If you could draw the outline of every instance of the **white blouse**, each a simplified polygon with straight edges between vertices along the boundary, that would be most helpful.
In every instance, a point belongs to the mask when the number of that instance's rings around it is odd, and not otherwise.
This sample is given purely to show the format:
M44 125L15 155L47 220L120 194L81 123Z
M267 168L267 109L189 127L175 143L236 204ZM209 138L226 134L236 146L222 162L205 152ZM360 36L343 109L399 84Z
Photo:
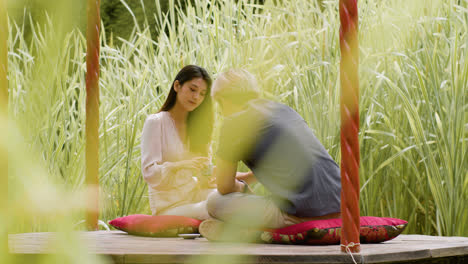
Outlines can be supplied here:
M206 193L207 189L203 190L199 185L193 171L189 169L184 169L171 166L176 162L190 158L190 154L182 142L178 134L174 121L168 112L164 111L150 115L146 120L143 129L141 143L141 162L142 172L144 179L148 184L150 205L153 215L160 214L169 209L186 204L195 203L202 201L206 198Z

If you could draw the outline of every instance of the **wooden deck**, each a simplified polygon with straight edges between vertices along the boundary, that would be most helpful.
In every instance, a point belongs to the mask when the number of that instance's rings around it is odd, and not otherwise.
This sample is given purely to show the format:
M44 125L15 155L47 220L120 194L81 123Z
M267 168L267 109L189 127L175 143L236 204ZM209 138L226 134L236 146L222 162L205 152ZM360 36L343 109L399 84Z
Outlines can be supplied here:
M195 240L185 240L181 238L153 238L132 236L120 231L97 231L78 233L89 247L90 251L100 255L108 256L112 263L195 263L199 264L240 263L353 263L351 256L340 252L339 246L305 246L283 245L216 243L209 242L202 237ZM354 258L357 263L443 263L457 264L468 263L468 237L439 237L416 235L400 235L397 239L378 244L362 244L360 254L354 254ZM35 256L54 253L48 244L54 241L55 233L26 233L9 235L9 242L10 252L30 263Z

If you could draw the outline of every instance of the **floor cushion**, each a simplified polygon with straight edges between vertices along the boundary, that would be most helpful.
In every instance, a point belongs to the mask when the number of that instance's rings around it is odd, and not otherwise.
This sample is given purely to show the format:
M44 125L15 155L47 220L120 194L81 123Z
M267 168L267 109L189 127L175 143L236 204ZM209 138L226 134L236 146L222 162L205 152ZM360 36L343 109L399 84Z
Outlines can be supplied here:
M278 229L266 230L261 233L260 240L265 243L288 244L328 245L340 244L342 219L328 219L326 220L320 220L310 221ZM360 218L360 243L377 243L393 239L401 233L405 228L408 222L400 219L379 217L364 216Z
M189 234L198 232L198 227L202 221L199 220L182 216L166 215L160 215L154 216L148 215L136 214L118 218L109 221L109 224L118 229L133 235L157 237L173 237L183 233Z

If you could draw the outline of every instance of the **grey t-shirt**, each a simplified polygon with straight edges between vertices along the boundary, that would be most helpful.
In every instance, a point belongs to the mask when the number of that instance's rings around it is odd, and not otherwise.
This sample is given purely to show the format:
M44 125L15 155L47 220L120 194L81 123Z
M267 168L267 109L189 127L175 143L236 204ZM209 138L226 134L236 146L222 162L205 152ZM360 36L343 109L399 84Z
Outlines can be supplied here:
M256 177L272 195L273 200L284 212L301 217L311 217L340 212L340 193L341 187L339 167L333 160L300 115L288 106L267 100L259 99L250 101L244 110L226 118L222 127L218 151L218 156L227 161L237 162L242 161L252 170Z

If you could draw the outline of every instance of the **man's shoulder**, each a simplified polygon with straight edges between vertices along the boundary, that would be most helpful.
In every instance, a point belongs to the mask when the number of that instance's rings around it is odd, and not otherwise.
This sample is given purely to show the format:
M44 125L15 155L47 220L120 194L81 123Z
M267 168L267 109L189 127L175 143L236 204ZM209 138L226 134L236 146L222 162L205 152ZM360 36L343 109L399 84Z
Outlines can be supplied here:
M284 112L289 113L298 114L294 109L287 105L283 103L276 101L265 99L257 99L250 102L249 101L249 106L250 108L263 113L267 115L270 114L275 114L279 112Z
M266 99L255 99L248 102L246 106L243 110L224 118L223 126L223 130L234 131L241 129L248 130L253 133L263 130L262 128L266 126L270 127L276 124L281 124L291 122L296 119L302 119L297 112L288 106L282 103Z

